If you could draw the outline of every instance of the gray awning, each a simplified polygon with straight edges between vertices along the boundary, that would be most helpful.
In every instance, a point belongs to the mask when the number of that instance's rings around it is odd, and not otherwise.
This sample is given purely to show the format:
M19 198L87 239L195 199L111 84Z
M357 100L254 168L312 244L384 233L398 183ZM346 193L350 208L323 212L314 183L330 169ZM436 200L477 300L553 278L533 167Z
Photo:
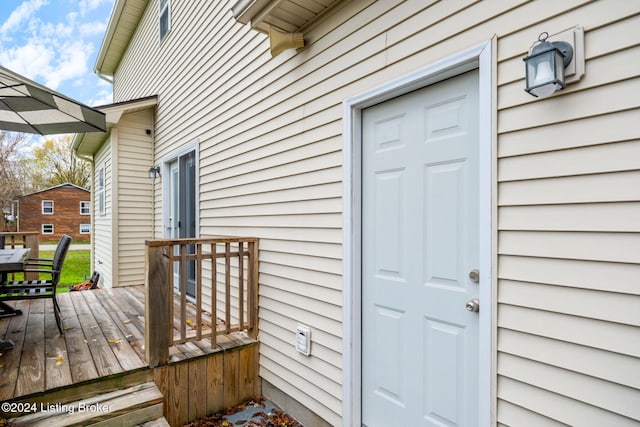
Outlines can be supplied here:
M45 87L5 68L0 66L0 129L10 131L43 134L77 133L86 132L106 132L105 114Z

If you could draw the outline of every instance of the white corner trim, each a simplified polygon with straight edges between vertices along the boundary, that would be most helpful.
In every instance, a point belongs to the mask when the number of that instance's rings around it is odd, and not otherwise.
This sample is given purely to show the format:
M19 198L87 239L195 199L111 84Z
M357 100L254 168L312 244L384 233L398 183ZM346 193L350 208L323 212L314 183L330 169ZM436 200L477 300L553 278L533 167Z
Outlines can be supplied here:
M343 275L343 426L360 426L362 418L361 409L361 279L360 275L361 255L360 240L361 226L360 202L361 192L361 112L365 108L474 69L479 69L479 122L480 226L480 301L492 301L482 306L489 308L480 311L479 347L479 393L480 399L478 419L480 426L490 426L492 417L493 315L493 256L492 201L493 191L492 160L495 156L493 140L494 116L493 85L494 78L492 50L492 41L486 41L345 100L343 106Z

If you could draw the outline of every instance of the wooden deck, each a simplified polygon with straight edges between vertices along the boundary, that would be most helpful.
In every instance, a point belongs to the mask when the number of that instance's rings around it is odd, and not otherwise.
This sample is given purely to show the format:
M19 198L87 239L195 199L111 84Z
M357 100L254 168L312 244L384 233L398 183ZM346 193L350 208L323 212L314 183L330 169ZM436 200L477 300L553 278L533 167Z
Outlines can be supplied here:
M145 358L144 341L145 328L144 321L144 286L63 293L58 295L65 335L58 334L51 300L14 301L13 305L22 310L24 315L0 319L0 338L11 340L15 343L15 348L3 352L0 356L0 401L20 398L58 388L148 368ZM176 362L218 352L225 349L250 343L255 341L238 334L230 337L218 337L218 343L212 348L210 339L173 346L170 350L170 362ZM181 319L174 321L174 334L179 334ZM205 313L202 317L205 327L210 327L210 317ZM196 319L194 307L193 316L188 320L189 326Z

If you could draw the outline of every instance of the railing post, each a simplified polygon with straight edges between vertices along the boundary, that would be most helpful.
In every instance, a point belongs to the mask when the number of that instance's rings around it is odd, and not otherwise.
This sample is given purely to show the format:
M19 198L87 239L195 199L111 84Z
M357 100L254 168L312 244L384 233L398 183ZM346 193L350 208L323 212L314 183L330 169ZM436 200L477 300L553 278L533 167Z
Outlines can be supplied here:
M173 303L173 298L170 269L170 260L166 253L167 246L151 246L147 240L146 245L146 262L145 295L146 299L145 310L145 352L147 361L150 367L167 365L169 356L169 348L172 344L173 320L171 316L172 311L169 305Z
M252 339L257 339L258 333L258 291L259 269L259 252L258 241L257 239L248 243L249 254L248 267L248 307L249 325L247 333Z
M23 235L24 242L24 246L30 249L29 258L39 258L39 233L31 233ZM37 280L39 277L39 273L25 273L25 280Z

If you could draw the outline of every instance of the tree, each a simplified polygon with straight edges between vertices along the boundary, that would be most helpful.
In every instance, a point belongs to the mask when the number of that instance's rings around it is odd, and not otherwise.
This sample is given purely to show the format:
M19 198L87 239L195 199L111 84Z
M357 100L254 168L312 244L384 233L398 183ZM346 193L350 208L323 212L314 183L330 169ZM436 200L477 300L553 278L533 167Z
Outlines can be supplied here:
M1 216L4 220L4 215L11 212L12 201L15 197L32 191L31 182L28 171L23 161L24 155L24 149L28 147L31 142L30 136L25 134L4 131L0 130L0 210Z
M89 186L91 173L90 164L76 157L71 150L73 135L65 135L45 140L41 147L35 147L33 150L33 156L34 172L37 168L37 173L32 174L31 181L35 187L44 188L66 183L70 183L85 188Z

